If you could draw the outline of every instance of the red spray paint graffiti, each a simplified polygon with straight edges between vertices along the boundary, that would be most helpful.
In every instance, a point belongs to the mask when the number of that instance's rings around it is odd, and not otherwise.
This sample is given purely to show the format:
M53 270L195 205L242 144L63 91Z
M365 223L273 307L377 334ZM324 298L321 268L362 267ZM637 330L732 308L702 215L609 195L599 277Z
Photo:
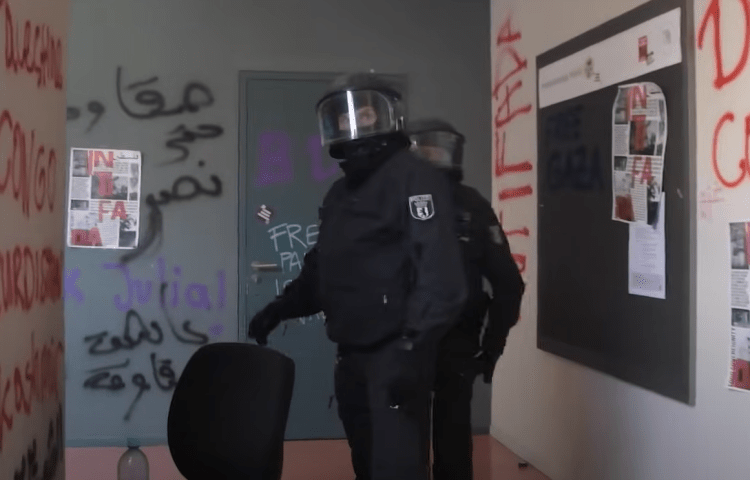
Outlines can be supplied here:
M0 165L5 161L5 175L0 171L0 196L4 195L10 185L13 198L21 203L22 212L26 218L30 216L32 199L37 212L41 212L46 205L51 213L54 209L56 181L57 156L54 149L47 148L43 145L36 145L36 136L35 131L27 132L19 122L15 121L8 110L3 110L0 114Z
M708 28L711 27L713 31L713 55L716 72L713 84L717 91L736 81L745 70L750 52L750 0L738 0L744 13L742 34L737 34L736 24L722 25L721 20L721 0L712 0L709 4L701 22L697 37L697 49L703 50ZM738 164L739 173L735 176L729 176L721 171L719 155L720 137L727 123L735 122L735 113L727 110L718 120L713 133L711 164L715 177L724 187L734 188L740 185L746 177L750 177L749 143L750 135L750 114L745 116L743 147L744 156L739 159ZM730 72L726 72L722 47L733 41L742 41L742 47L738 62Z
M7 372L0 367L0 452L2 452L4 432L12 430L15 415L32 416L34 400L40 404L49 400L60 401L60 392L58 382L62 366L63 352L63 342L52 339L38 347L35 342L34 334L31 333L31 355L25 363Z
M48 301L55 302L62 298L62 253L57 254L50 248L35 250L28 246L18 246L5 252L0 251L0 302L0 320L10 309L19 309L25 312L29 311L34 304L44 304Z
M501 178L507 175L516 175L532 171L533 166L529 160L525 160L515 163L506 163L507 128L517 119L531 113L532 109L531 103L523 103L519 106L511 106L513 97L523 93L523 81L515 78L528 68L528 61L516 50L516 45L522 38L521 32L513 28L510 14L501 26L497 36L496 43L499 53L496 61L495 82L493 86L493 98L499 102L495 112L494 121L494 133L495 149L494 170L496 178ZM501 188L498 197L501 203L526 197L533 195L533 187L529 184ZM510 230L506 230L506 235L511 236L519 235L528 238L530 234L527 225ZM523 254L512 254L522 273L525 273L527 257ZM501 223L503 213L501 209L499 216Z
M21 38L21 29L18 21L14 21L10 5L8 0L0 0L0 14L4 15L4 53L6 70L16 73L26 73L37 78L37 87L41 88L46 87L49 81L56 90L63 90L65 66L63 59L63 47L61 38L54 35L50 26L45 24L33 24L28 20L23 23L23 33Z

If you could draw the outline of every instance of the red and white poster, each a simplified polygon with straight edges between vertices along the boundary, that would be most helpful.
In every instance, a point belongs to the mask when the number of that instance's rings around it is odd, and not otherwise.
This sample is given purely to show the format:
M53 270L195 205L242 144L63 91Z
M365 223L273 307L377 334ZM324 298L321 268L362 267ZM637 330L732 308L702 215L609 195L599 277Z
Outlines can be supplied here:
M662 190L665 152L667 137L667 111L666 100L660 87L652 82L640 83L620 86L613 108L613 138L612 142L613 162L613 219L625 222L655 225L657 220Z
M69 184L67 244L71 247L117 249L132 249L138 247L139 233L138 227L141 184L141 152L135 151L73 148L71 152Z
M734 222L729 224L731 271L730 277L731 337L730 369L728 387L733 390L750 391L750 250L750 222Z

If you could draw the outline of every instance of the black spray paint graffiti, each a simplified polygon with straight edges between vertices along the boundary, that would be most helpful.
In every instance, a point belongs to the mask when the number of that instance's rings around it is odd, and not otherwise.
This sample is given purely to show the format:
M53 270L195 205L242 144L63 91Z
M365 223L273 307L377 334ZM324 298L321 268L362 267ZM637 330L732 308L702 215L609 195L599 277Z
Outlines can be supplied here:
M123 88L122 81L122 67L117 67L116 86L118 101L122 111L132 118L142 120L174 116L189 113L195 113L214 104L214 98L212 92L207 86L197 82L190 82L183 88L182 102L174 108L167 109L165 96L154 88L142 89L159 81L156 76L146 80L132 83ZM187 145L201 139L212 139L220 137L223 133L223 129L220 125L208 124L201 124L192 130L182 124L168 133L175 138L169 138L166 142L167 148L179 151L181 155L173 159L161 163L164 164L171 164L185 161L191 155ZM135 103L144 108L135 109L127 104L123 94L124 90L129 91L138 90L133 99Z
M587 146L581 134L581 119L584 109L583 105L577 105L549 117L545 123L545 129L547 144L547 182L549 190L555 190L561 188L570 188L574 190L585 191L604 188L604 182L599 148Z
M122 350L132 350L144 341L156 345L161 345L164 339L163 332L157 321L151 321L148 327L137 312L131 310L126 313L122 337L114 336L109 338L111 347L103 349L102 345L110 334L106 331L84 337L84 342L89 344L89 355L107 355ZM126 388L122 375L111 372L130 367L130 358L123 363L98 368L87 371L91 375L84 382L83 387L94 390L120 391ZM209 336L191 329L191 320L185 320L181 325L182 333L179 332L167 308L166 297L169 283L163 282L160 288L160 300L162 312L174 337L181 343L200 346L208 343ZM163 391L170 391L175 387L177 378L170 359L157 360L156 352L152 352L150 356L153 379L158 388ZM138 390L137 394L123 417L125 421L129 421L136 406L145 392L150 390L152 386L143 373L138 372L132 375L131 382ZM130 329L137 328L137 334Z
M58 410L54 419L50 420L47 434L46 449L47 455L43 460L39 460L38 444L37 439L33 439L25 454L22 457L21 466L14 471L13 480L53 480L61 463L63 462L64 450L63 425L63 416L62 405L58 403ZM39 476L40 462L41 464L41 477Z
M111 346L110 348L100 348L110 334L106 331L84 337L84 343L90 343L89 354L94 355L99 355L115 353L120 350L132 350L137 347L143 340L154 345L159 345L163 343L164 335L157 321L150 322L150 329L144 322L139 313L131 309L126 313L124 330L122 337L113 336L109 338ZM131 327L134 320L138 325L138 331L135 340L131 335Z
M183 91L182 103L171 109L166 109L166 101L163 94L156 90L141 90L135 96L135 102L149 110L147 111L135 111L127 106L123 98L122 75L122 67L117 67L116 85L118 101L123 111L132 118L139 119L151 119L163 116L171 116L197 112L202 108L210 106L214 103L214 98L209 88L199 82L192 82L186 85ZM132 83L125 88L129 91L135 90L152 84L158 81L158 77L155 76L147 80Z
M189 113L195 113L214 104L214 98L210 89L202 83L196 82L190 82L184 87L182 95L182 102L174 108L167 109L165 96L154 88L146 89L142 88L158 82L159 78L155 76L143 81L137 81L123 87L122 83L122 67L118 67L116 74L116 90L119 105L125 114L132 118L142 120L174 116ZM163 165L184 162L189 157L190 151L186 145L202 139L212 139L220 137L225 132L221 126L213 124L200 124L194 130L181 124L167 134L174 138L168 138L165 144L167 148L181 152L178 157L160 163ZM92 100L87 105L88 110L94 117L86 130L86 134L97 124L106 111L105 107L100 101ZM81 109L75 106L67 107L67 120L74 121L81 117ZM124 93L138 90L131 102L127 102ZM134 102L137 106L128 106Z
M84 382L83 387L93 390L106 390L114 392L121 391L127 387L122 375L114 372L120 371L130 366L130 358L121 364L110 365L93 369L86 371L91 375ZM172 359L158 359L156 352L150 352L151 372L148 373L153 376L154 381L159 389L165 392L173 390L177 383L177 375L172 366ZM131 383L138 391L123 418L126 422L131 419L135 408L145 392L151 390L152 386L147 380L144 373L138 372L131 376Z
M219 137L223 134L223 128L217 125L203 124L197 126L197 131L191 131L181 124L174 130L170 132L170 135L179 135L178 137L166 141L166 147L177 150L181 152L180 156L168 161L162 162L162 164L169 164L186 161L191 151L183 144L191 143L198 139L211 139Z
M94 116L86 130L86 133L89 133L95 124L98 123L101 118L104 114L106 110L103 104L94 100L88 103L87 108L90 113ZM77 107L67 107L66 113L67 115L67 120L74 121L81 117L81 110Z
M144 201L150 209L146 229L137 248L121 257L121 263L126 264L145 253L156 241L160 247L163 230L163 215L160 208L174 202L183 202L192 200L200 196L206 196L215 198L222 195L222 182L217 176L213 175L209 177L215 188L209 190L203 187L198 180L190 176L181 176L174 181L171 191L165 190L160 190L158 201L154 194L149 194Z

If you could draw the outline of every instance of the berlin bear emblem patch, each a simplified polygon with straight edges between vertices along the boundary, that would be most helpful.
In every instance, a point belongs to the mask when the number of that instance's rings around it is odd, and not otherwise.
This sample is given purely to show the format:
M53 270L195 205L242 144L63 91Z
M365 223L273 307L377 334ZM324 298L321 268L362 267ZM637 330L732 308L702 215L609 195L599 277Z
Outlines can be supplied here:
M435 212L431 193L426 195L409 196L409 206L412 217L418 220L427 220L433 217Z

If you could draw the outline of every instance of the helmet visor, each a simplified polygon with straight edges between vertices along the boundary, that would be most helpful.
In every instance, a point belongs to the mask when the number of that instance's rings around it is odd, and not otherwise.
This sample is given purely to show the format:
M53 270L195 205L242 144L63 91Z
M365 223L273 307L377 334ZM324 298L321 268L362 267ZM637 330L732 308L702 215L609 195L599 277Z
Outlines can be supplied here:
M385 134L398 130L399 120L399 115L392 101L386 96L376 91L368 90L351 91L347 90L334 94L321 102L317 110L319 125L323 147L331 144L376 135Z
M449 168L454 167L454 160L455 154L462 140L460 136L450 132L438 131L431 131L429 132L423 132L410 135L412 145L411 148L413 152L429 161L439 168Z

